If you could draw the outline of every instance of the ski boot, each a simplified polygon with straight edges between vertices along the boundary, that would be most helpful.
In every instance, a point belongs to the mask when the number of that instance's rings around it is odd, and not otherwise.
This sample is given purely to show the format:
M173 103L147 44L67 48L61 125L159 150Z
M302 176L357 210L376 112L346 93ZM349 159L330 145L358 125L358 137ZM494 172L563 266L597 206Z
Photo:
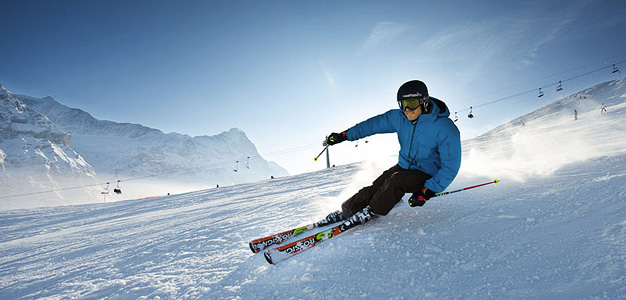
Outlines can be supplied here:
M329 214L327 217L320 221L316 222L316 227L326 226L327 225L344 220L345 220L344 216L342 212L343 211L339 211L339 210Z
M341 231L344 231L349 229L355 226L364 224L373 219L378 217L379 216L370 210L372 209L368 206L362 210L356 213L339 226Z

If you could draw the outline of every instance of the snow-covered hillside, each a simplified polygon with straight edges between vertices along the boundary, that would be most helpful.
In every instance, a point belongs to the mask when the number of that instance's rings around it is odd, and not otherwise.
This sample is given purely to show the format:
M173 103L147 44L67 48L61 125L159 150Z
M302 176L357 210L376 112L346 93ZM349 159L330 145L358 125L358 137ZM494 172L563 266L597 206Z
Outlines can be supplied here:
M600 84L571 95L524 116L502 125L477 138L464 142L463 147L465 157L462 168L465 174L503 177L521 180L532 177L549 175L566 165L616 153L621 154L626 153L626 137L618 135L623 130L626 117L623 113L626 96L626 78ZM600 111L603 103L607 110L606 115Z
M0 84L0 210L45 206L66 205L115 201L184 192L212 187L255 181L288 175L287 171L275 163L266 161L241 129L234 128L216 135L192 137L176 133L165 134L159 130L136 124L120 123L96 119L87 112L60 104L53 97L38 98L22 95L13 95ZM103 192L120 187L122 194Z
M101 204L0 212L0 299L106 298L111 299L265 299L269 297L301 299L626 299L626 128L616 125L624 120L626 113L625 80L595 86L586 91L588 96L599 97L602 90L608 113L600 114L599 106L579 109L578 120L574 121L572 109L586 99L576 97L527 115L474 140L465 142L462 171L449 190L500 178L501 183L432 199L422 208L411 208L403 201L387 216L379 218L277 265L269 266L261 254L252 254L246 244L252 239L315 221L338 208L341 202L373 179L393 162L372 162L338 167L307 174L159 198Z
M44 115L30 108L17 99L6 89L0 85L0 209L37 206L42 201L36 196L21 198L2 198L20 192L36 193L42 191L56 190L55 194L50 192L45 198L54 198L55 205L89 203L89 196L97 193L93 188L64 190L63 187L88 186L96 183L96 175L92 166L88 164L82 156L71 148L71 138L69 134L52 122Z
M96 169L99 178L119 179L152 176L146 184L153 183L149 189L157 189L160 195L172 190L160 188L164 186L177 191L176 186L186 184L187 186L208 187L256 181L268 178L289 175L286 171L275 163L267 161L259 155L256 147L240 129L234 128L217 135L193 137L177 133L165 134L159 130L137 124L121 123L96 119L83 110L67 107L51 97L37 98L24 95L16 95L17 98L45 115L72 135L72 146ZM132 193L133 188L127 188L128 193ZM143 194L135 193L138 197Z

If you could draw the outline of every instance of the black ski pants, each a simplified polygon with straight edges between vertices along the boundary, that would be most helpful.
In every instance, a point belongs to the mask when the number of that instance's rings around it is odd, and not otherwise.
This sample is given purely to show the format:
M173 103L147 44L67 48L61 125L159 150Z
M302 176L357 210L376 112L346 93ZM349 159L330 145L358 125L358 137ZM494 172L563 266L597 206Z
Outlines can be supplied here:
M375 214L382 215L387 215L392 208L399 202L406 193L413 193L422 189L425 183L431 176L423 172L419 171L406 170L397 165L395 165L381 174L371 185L363 188L342 204L342 210L346 218L351 216L369 205L371 209Z

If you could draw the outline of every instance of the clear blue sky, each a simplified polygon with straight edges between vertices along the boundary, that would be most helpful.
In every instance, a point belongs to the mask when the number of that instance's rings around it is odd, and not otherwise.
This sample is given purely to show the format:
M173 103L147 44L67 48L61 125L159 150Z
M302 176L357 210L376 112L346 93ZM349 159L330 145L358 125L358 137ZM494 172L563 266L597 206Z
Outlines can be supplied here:
M367 118L396 107L395 96L398 87L405 81L418 78L426 82L432 95L446 101L452 112L459 111L462 138L467 139L587 86L619 77L608 69L563 82L564 91L556 93L554 83L626 60L626 4L623 0L503 1L109 1L24 1L2 1L0 21L0 82L11 92L39 97L51 96L66 105L82 109L100 119L141 124L162 130L192 135L213 135L237 126L243 130L266 158L277 162L293 174L323 168L324 162L313 162L312 158L322 150L321 143L327 133L343 130ZM370 138L369 143L336 145L332 149L332 162L338 164L396 154L398 148L394 136ZM543 86L547 96L538 99L535 92L523 93ZM466 118L470 106L474 106L474 120ZM618 65L626 73L626 62ZM496 101L520 93L511 99Z

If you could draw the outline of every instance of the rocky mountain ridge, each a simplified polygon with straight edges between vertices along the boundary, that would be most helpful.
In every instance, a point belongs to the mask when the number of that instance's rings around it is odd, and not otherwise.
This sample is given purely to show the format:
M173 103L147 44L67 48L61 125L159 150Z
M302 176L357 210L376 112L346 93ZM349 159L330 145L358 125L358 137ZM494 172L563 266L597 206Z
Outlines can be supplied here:
M164 133L160 130L137 124L121 123L97 119L81 109L67 107L51 97L38 98L26 95L14 95L2 86L0 94L1 105L0 110L0 163L5 181L11 178L11 184L5 184L4 194L14 194L25 189L19 186L24 179L17 179L16 173L30 174L41 173L41 168L58 170L58 176L51 177L50 184L34 188L33 184L26 190L49 191L68 186L80 186L80 183L61 183L65 169L84 166L84 170L71 169L73 173L85 174L90 180L90 185L95 185L88 194L78 196L82 199L90 198L87 202L102 201L100 191L105 187L104 182L115 182L120 180L125 187L123 195L110 195L108 200L136 198L191 190L263 180L271 177L288 175L287 171L276 164L263 159L255 147L242 130L234 128L213 136L192 136L176 133ZM41 155L36 151L27 149L53 149L45 163L37 160ZM57 164L50 168L51 161ZM83 199L74 203L85 203ZM39 155L35 157L24 153Z

